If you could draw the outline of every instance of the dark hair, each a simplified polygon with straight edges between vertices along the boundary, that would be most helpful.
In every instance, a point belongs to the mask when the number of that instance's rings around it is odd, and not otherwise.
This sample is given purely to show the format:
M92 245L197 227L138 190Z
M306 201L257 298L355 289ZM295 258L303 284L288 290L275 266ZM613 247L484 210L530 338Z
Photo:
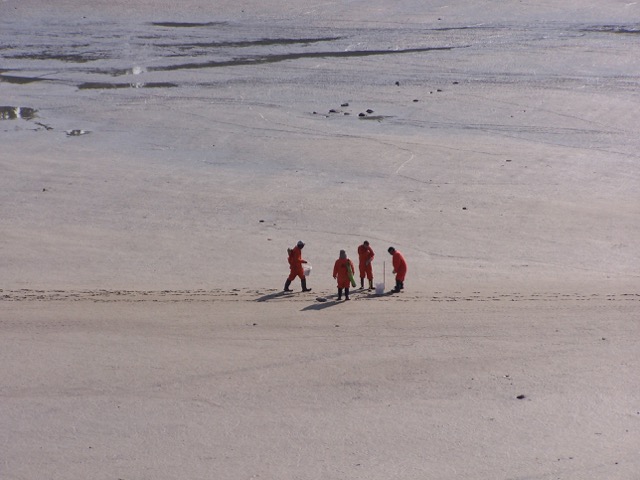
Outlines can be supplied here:
M393 253L395 252L395 248L393 247L389 247L388 250L389 253Z

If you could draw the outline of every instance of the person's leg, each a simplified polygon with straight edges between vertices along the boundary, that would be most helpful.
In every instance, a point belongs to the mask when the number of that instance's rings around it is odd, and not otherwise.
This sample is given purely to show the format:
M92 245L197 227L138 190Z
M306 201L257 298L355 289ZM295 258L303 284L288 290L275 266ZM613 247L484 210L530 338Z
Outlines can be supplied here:
M342 288L338 288L338 296L337 300L341 300L342 298L342 293L343 289Z
M348 300L350 300L349 293L349 288L347 288L349 287L345 288L345 301Z

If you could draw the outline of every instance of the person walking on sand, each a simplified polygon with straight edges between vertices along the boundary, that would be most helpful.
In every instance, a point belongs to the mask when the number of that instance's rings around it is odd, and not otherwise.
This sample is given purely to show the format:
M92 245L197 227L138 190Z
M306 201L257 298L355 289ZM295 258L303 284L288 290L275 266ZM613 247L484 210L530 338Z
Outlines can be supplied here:
M369 290L373 290L373 278L372 261L375 255L373 250L370 246L369 242L365 240L362 245L358 246L359 264L359 268L361 284L361 289L364 289L364 283L365 275L368 280L369 284Z
M301 251L305 245L303 241L299 240L293 249L288 249L289 255L288 260L290 268L290 273L285 283L284 290L286 292L291 292L290 286L292 281L298 276L301 280L302 291L307 292L311 290L306 284L306 278L304 273L303 264L308 262L302 258Z
M354 270L354 266L351 260L347 256L346 252L344 250L340 250L339 256L334 265L333 274L333 278L337 280L338 296L338 300L342 300L342 293L344 288L345 296L345 301L350 300L349 294L350 278L348 268L351 268L352 273Z
M404 256L398 251L393 247L389 247L388 250L389 254L392 255L393 272L396 276L396 284L393 292L397 293L401 291L404 287L404 282L407 270L407 265Z

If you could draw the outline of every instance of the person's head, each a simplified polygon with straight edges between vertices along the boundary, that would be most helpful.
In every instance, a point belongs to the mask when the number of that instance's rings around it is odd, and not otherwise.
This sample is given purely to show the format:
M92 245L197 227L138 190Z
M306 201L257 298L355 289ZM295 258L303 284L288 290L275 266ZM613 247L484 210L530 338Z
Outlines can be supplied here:
M363 243L364 246L368 247L369 245L369 241L367 240L366 239Z
M340 250L339 257L341 259L346 259L347 257L346 251L344 250Z
M303 241L301 240L300 239L297 243L297 247L300 249L302 249L305 245Z
M388 250L389 254L393 255L395 252L397 250L393 247L389 247Z

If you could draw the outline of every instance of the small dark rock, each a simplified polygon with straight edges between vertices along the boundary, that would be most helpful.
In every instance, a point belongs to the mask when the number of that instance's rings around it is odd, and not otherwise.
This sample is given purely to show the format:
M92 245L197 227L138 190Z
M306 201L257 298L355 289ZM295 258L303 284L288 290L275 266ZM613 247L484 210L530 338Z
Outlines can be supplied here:
M467 210L467 207L462 207L462 210Z
M419 100L418 99L414 99L413 102L419 102Z
M400 82L398 81L396 81L395 84L396 86L400 86Z
M516 398L520 400L525 399L526 397L525 395L521 394L522 395L518 395Z
M264 223L264 220L260 219L262 220L259 220L260 223Z
M333 109L331 109L330 108L329 113L337 113L337 110Z
M441 89L437 89L437 92L441 92L444 90Z
M366 112L369 114L371 114L375 112L371 109L367 109Z
M451 82L455 85L458 85L460 83L457 81Z
M359 113L358 117L359 116L360 117L364 117L367 115L364 113Z
M343 103L340 105L343 107L348 107L349 105L349 103L347 102Z

